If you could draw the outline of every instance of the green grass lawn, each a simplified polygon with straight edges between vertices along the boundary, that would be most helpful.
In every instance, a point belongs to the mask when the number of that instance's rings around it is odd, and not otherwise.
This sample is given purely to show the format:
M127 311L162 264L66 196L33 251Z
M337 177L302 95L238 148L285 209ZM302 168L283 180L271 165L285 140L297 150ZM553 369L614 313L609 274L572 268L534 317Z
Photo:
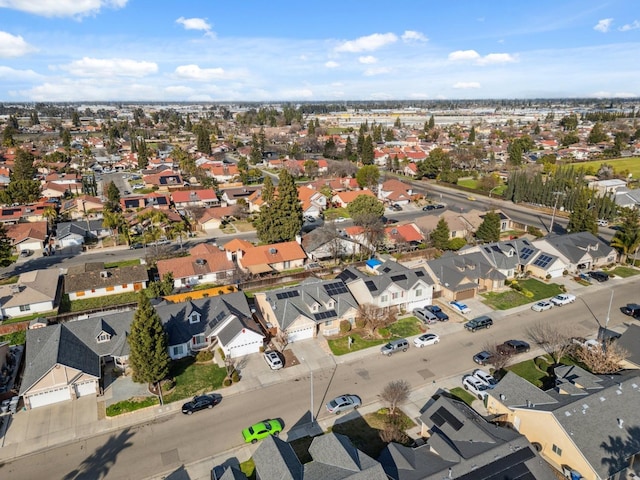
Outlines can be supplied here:
M124 267L138 265L140 265L140 260L138 259L128 259L130 260L125 260L114 262L105 263L104 266L105 268Z
M188 357L183 359L173 362L171 368L171 375L176 379L176 385L172 392L168 393L164 398L165 403L168 403L193 397L198 394L212 391L220 388L226 375L226 369L222 368L211 362L204 364L196 364L193 357Z
M467 178L463 179L459 179L457 182L458 185L468 188L473 189L477 189L478 187L478 180L470 178Z
M152 396L148 397L139 399L132 399L119 402L115 403L111 405L106 408L106 415L110 417L138 410L144 408L159 404L158 397Z
M41 317L46 318L55 317L58 313L54 310L51 311L35 313L28 315L12 318L6 318L1 322L4 324L16 323L30 321L37 318Z
M614 159L600 160L576 163L573 165L578 168L587 168L592 167L597 172L602 164L612 165L615 173L621 173L623 170L633 174L633 178L640 178L640 157L627 157L629 158Z
M563 291L560 285L553 283L546 283L535 279L529 278L529 279L518 281L521 286L532 293L533 297L528 297L519 292L512 289L504 292L489 292L482 295L486 304L497 310L505 310L537 301L543 299L552 297Z
M326 220L331 220L335 219L339 217L350 218L350 217L349 213L347 209L342 207L337 207L339 208L330 208L325 210L324 215Z
M506 371L511 371L516 374L525 379L537 387L542 387L546 378L548 377L547 373L539 369L538 368L533 360L528 360L523 362L522 362L506 367Z
M4 285L13 284L17 283L19 279L19 275L15 275L7 278L5 278L0 280L0 285Z
M338 338L327 339L328 344L333 354L337 356L375 346L384 344L393 338L404 338L417 335L421 332L420 326L421 324L416 317L411 316L398 320L388 327L379 330L380 338L364 338L361 332L357 331L352 331ZM354 340L350 348L348 342L349 336Z
M69 301L68 295L64 294L59 310L60 313L75 312L79 312L93 309L133 303L138 301L138 292L127 292L125 293L117 294L100 297L80 299L79 300Z
M345 435L350 439L354 446L373 458L377 458L386 445L380 437L380 433L384 428L387 415L385 408L377 412L368 414L350 421L336 424L329 430L332 432ZM411 428L415 425L400 409L399 411L400 417L399 422L404 430Z
M610 271L609 269L608 273L613 273L613 274L622 278L626 278L631 276L638 275L640 274L640 270L634 268L623 266L619 266Z
M467 392L463 387L456 387L448 391L452 396L456 397L467 404L467 405L471 406L476 397Z

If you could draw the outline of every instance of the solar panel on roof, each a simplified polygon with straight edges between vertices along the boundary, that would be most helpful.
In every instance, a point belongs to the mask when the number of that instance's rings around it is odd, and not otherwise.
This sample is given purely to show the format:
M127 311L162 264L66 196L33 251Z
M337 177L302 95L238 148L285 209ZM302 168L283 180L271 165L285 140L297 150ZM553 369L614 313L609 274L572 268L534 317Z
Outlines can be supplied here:
M358 277L355 273L350 270L345 270L339 274L338 277L344 281L352 280L353 279L357 279Z
M535 260L534 265L539 267L541 268L545 268L553 259L554 258L548 255L542 254Z
M372 292L377 289L374 282L370 280L369 280L365 282L366 287L367 285L368 290Z
M335 310L331 310L327 311L314 314L314 318L316 321L328 319L326 318L332 318L337 316L337 314Z
M515 452L485 465L457 478L459 480L501 480L507 478L521 479L536 478L531 476L528 467L523 463L535 456L531 448L524 447ZM506 472L512 472L508 475Z
M527 260L534 252L534 250L530 248L526 247L524 247L521 252L521 257L523 260Z
M276 298L280 300L289 298L298 297L300 293L296 290L292 290L294 291L289 291L278 293L276 294Z
M347 287L341 282L337 282L333 283L324 285L324 288L327 294L331 296L341 294L347 293L348 291Z
M464 424L457 418L448 410L444 407L440 407L430 418L438 427L442 427L443 423L448 423L453 429L457 431L461 429Z
M419 277L423 277L425 274L425 272L421 270L417 270L415 273L416 276Z
M407 279L406 275L402 274L403 275L399 275L391 276L391 280L395 282L408 280Z

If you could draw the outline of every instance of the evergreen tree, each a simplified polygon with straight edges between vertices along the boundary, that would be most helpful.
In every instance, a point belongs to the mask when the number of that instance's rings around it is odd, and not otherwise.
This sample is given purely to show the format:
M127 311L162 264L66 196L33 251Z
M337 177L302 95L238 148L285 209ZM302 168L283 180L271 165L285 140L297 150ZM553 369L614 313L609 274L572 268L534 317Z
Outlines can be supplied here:
M274 198L274 186L271 177L267 174L264 181L261 195L263 201L267 204L272 203Z
M72 123L74 127L80 127L81 121L80 123L80 118L78 113L75 109L72 113Z
M485 216L482 222L475 233L476 238L484 242L497 242L500 238L500 228L501 222L500 215L494 211L490 211Z
M7 147L12 147L16 145L15 140L13 136L14 132L14 130L10 125L6 125L3 131L2 146Z
M185 122L185 130L191 132L193 129L193 125L190 118L189 114L187 114Z
M401 128L401 126L402 126L400 117L398 116L395 121L394 123L394 127L397 128Z
M476 139L476 133L475 128L473 125L469 133L468 140L470 143L474 143Z
M429 130L432 130L435 126L435 119L433 115L432 114L429 120L428 125Z
M262 161L263 152L260 147L260 143L258 139L258 136L254 133L252 137L250 156L250 162L254 165Z
M140 293L139 302L132 322L130 334L127 338L130 348L129 363L133 372L133 378L134 382L154 384L166 378L169 373L170 358L168 354L167 336L159 316L144 293Z
M336 158L337 154L337 147L333 138L330 138L325 142L323 150L323 155L324 157L333 159Z
M384 213L384 205L377 198L367 195L360 195L350 202L347 209L355 224L360 224L362 223L361 219L371 216L378 218L382 217Z
M4 223L0 223L0 266L8 266L11 262L11 257L13 252L13 248L11 239L7 236L6 229Z
M608 140L608 137L605 131L604 132L603 123L597 122L591 130L587 139L588 143L592 144L596 144Z
M198 151L204 154L210 155L212 151L211 146L210 133L208 129L201 123L194 127L194 129L196 131L197 141L197 147Z
M262 243L274 243L293 240L300 233L302 226L302 208L301 203L298 198L298 191L292 176L286 169L282 169L279 176L279 182L277 196L270 204L262 206L255 225L258 237Z
M522 164L522 160L523 150L521 145L519 141L514 140L510 144L508 148L509 157L509 161L511 165L515 166L519 166Z
M628 257L633 254L637 254L640 244L640 220L639 222L640 213L637 209L629 208L622 213L623 222L611 241L610 245L615 248L620 252L620 262L625 264Z
M61 134L62 144L66 151L69 152L71 145L71 138L72 138L69 130L65 128L63 128L61 132Z
M121 200L120 192L118 188L113 181L108 183L106 190L107 201L105 205L106 210L112 212L118 211L120 208L120 198Z
M354 155L353 148L353 144L351 138L352 137L347 137L347 139L345 145L345 149L344 153L345 159L350 160L348 161L353 161Z
M431 236L430 236L433 246L441 250L445 250L448 249L449 242L450 232L448 225L445 219L441 217L435 229L431 232Z
M137 156L138 168L142 169L146 168L148 164L149 158L148 148L144 139L141 139L137 147L138 153L137 151Z
M35 159L34 155L27 151L19 148L16 155L13 171L11 175L11 181L33 180L36 170L33 164Z
M374 161L374 150L372 138L371 136L367 135L364 140L363 144L362 153L361 157L363 165L372 165Z
M598 232L598 228L594 212L588 208L589 199L586 193L580 191L577 196L569 217L569 222L567 226L567 230L572 233L581 232L590 232L596 236Z

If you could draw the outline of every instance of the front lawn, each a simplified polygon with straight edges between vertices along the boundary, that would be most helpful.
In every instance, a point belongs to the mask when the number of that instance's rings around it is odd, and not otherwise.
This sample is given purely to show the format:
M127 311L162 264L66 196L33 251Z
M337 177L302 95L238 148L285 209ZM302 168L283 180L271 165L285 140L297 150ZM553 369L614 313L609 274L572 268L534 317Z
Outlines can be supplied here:
M562 286L554 283L546 283L536 279L530 278L518 281L518 283L523 290L530 292L533 296L529 297L513 289L503 292L490 292L481 295L485 298L484 303L498 310L505 310L537 301L543 299L552 297L563 292Z
M324 214L325 220L333 220L339 217L350 218L350 215L347 209L348 208L340 207L334 208L329 208L325 210Z
M140 265L140 259L135 258L137 259L121 260L121 261L105 263L103 268L125 267L129 266Z
M477 398L468 392L462 387L456 387L449 390L449 392L452 396L456 397L471 407L472 404Z
M619 266L611 270L606 271L622 278L626 278L631 276L638 275L640 274L640 270L634 268L623 266Z
M505 368L507 371L511 371L516 374L525 379L540 389L544 384L548 376L547 372L540 369L537 366L533 358L530 360L524 361Z
M88 298L70 301L66 293L63 297L59 309L59 313L76 312L120 305L134 303L138 302L138 292L127 292L124 293L92 298Z
M380 432L384 430L385 425L385 421L388 417L386 409L382 409L376 412L368 414L346 422L336 424L330 428L332 432L345 435L350 439L354 446L373 458L377 458L386 445L380 437ZM415 426L414 422L401 411L403 410L397 410L400 417L399 422L403 431Z
M334 355L341 355L367 348L383 344L394 338L405 338L420 334L423 331L419 328L421 324L416 317L411 316L405 318L399 319L388 327L378 330L380 337L374 338L364 338L361 331L351 331L344 335L338 338L327 339L328 344ZM354 340L349 349L349 336Z
M193 397L195 395L213 391L221 388L223 381L226 376L226 369L219 367L213 362L208 362L204 364L196 364L194 357L189 357L172 362L170 375L175 378L176 384L174 389L169 393L164 396L165 403L168 403Z
M136 398L115 403L106 408L106 416L111 417L116 416L121 414L135 411L139 409L150 407L159 403L158 398L154 396L150 397Z

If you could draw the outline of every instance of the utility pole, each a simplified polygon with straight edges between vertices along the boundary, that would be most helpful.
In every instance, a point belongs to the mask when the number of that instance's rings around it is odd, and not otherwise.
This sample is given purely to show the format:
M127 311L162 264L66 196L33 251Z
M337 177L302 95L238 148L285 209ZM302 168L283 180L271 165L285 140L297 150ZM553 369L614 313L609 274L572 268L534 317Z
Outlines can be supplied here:
M553 209L549 232L551 235L553 233L553 229L555 218L557 206L560 197L563 193L564 192L557 191L552 194L556 196L556 198Z

